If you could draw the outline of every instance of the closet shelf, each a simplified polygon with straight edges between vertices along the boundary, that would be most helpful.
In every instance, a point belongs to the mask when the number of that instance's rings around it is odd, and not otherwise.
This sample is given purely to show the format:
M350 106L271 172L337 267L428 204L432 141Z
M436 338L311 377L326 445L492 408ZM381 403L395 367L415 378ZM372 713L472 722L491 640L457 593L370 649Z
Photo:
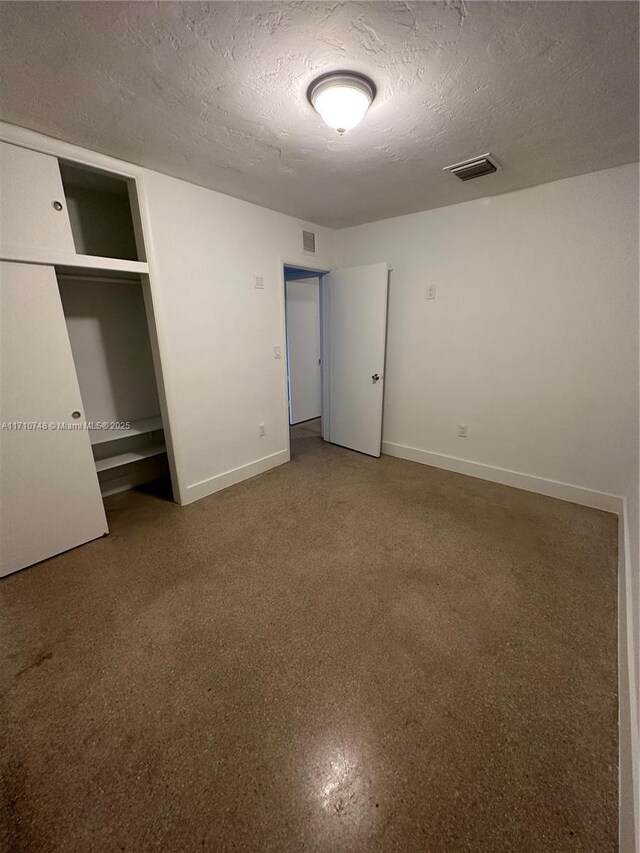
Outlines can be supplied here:
M164 442L159 444L142 447L137 449L95 461L96 471L100 472L132 463L140 461L144 459L162 454L166 452L166 446Z
M154 417L132 421L130 429L108 430L90 430L90 440L92 445L100 444L147 433L163 429L161 416Z
M148 273L148 264L144 262L97 256L83 255L78 254L69 266L79 267L85 269L139 273Z
M88 276L94 276L105 273L112 277L128 278L148 273L148 264L143 262L96 256L82 255L77 254L72 258L59 259L53 262L58 273L67 274L84 274Z
M149 270L146 262L88 255L74 254L52 250L44 250L36 248L22 249L15 249L11 247L6 247L0 250L0 260L23 262L37 264L54 265L58 271L79 272L97 272L101 271L112 274L119 274L123 277L134 275L147 274Z

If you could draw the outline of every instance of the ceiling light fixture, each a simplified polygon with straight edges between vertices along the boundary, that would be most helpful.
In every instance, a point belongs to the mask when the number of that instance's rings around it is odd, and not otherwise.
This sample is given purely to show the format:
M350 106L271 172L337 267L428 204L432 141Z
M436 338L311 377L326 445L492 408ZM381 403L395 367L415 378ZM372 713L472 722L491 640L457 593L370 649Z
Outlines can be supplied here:
M356 72L342 71L325 74L313 81L307 91L308 100L326 123L341 134L360 123L376 95L376 85L368 78Z

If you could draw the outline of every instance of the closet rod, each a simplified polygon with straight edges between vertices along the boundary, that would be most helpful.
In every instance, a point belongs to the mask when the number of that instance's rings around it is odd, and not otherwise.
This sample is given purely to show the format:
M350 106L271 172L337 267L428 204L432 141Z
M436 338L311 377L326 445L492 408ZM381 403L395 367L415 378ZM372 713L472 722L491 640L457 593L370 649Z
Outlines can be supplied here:
M56 278L74 281L84 281L110 283L122 283L127 284L136 283L140 283L140 277L127 278L112 276L97 276L89 274L80 274L58 273Z

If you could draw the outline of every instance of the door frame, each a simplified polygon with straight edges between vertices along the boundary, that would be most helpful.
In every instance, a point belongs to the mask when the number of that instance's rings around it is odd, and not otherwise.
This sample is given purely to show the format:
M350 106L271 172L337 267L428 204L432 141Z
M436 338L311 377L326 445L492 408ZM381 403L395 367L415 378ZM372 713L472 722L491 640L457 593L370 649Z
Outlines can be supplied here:
M320 310L321 391L321 419L322 437L326 440L325 431L326 414L328 410L328 385L326 372L328 368L327 359L325 359L327 326L325 321L326 311L326 295L323 286L323 277L331 270L311 266L294 260L288 260L280 256L279 261L280 295L281 332L283 358L282 362L281 377L284 393L284 409L286 417L286 441L287 461L291 459L289 396L288 367L289 357L286 318L286 292L285 267L292 267L309 272L309 278L318 278Z

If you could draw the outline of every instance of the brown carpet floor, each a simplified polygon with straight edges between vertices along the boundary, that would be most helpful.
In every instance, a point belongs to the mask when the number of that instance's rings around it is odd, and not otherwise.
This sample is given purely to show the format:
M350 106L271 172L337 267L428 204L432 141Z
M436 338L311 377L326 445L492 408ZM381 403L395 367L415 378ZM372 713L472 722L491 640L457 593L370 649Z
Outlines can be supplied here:
M296 428L293 462L183 509L140 490L108 499L111 535L10 577L1 585L4 710L3 851L357 851L399 851L403 853L616 851L617 828L616 617L616 518L604 513L388 457L377 460L322 443L312 425Z

